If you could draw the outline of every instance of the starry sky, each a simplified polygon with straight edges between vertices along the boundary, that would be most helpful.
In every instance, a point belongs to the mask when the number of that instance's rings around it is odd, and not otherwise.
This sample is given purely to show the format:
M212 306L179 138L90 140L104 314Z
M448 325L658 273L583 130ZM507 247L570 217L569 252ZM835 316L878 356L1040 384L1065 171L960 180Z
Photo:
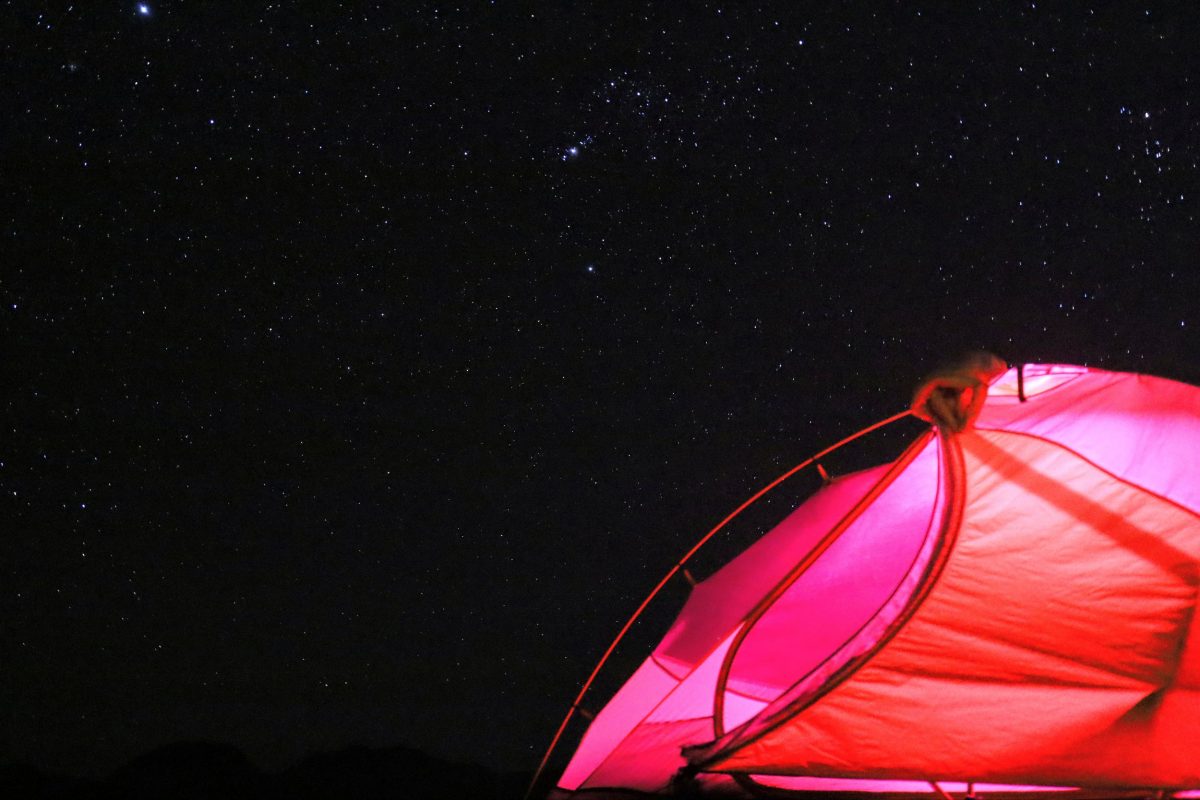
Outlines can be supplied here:
M232 742L269 770L317 749L404 744L501 769L532 769L594 660L650 587L701 534L757 488L819 448L905 407L919 377L946 356L981 347L1010 360L1079 363L1199 381L1200 25L1177 4L978 3L951 12L925 3L223 3L193 2L0 3L0 43L9 76L0 89L0 342L5 353L0 480L5 535L0 536L0 758L78 774L102 774L152 747L184 738ZM704 551L692 570L703 578L817 485L805 475ZM672 584L614 659L588 703L597 708L669 622L687 587ZM891 459L920 429L902 423L825 462L832 473Z

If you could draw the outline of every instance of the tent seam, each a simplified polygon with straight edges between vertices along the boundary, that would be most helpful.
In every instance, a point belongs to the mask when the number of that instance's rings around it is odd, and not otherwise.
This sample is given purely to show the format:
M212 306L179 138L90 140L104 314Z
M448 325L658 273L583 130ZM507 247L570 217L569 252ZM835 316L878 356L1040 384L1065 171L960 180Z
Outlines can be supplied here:
M1132 480L1120 476L1074 449L1066 445L1038 434L1022 431L1014 431L997 428L976 427L977 431L1024 437L1034 439L1073 455L1114 480L1151 496L1175 507L1200 521L1200 510L1193 509L1180 502L1142 485Z

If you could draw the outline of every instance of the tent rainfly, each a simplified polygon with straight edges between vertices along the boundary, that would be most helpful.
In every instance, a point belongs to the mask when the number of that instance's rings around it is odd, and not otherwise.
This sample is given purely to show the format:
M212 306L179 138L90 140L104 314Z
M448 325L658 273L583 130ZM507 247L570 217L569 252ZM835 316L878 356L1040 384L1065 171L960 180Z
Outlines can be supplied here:
M1016 797L1199 796L1200 748L1200 634L1194 620L1200 574L1200 388L1163 379L1066 365L1006 366L989 355L929 379L917 393L911 413L933 424L895 462L832 480L742 554L695 587L678 617L656 648L592 722L550 795L561 798L637 797L642 795L787 796L793 793Z

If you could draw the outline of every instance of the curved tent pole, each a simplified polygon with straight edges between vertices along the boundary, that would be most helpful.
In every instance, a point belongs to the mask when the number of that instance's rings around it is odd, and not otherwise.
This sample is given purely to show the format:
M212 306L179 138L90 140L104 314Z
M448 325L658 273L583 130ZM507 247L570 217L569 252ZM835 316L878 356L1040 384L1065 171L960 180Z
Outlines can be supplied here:
M963 506L966 492L965 471L961 446L956 434L939 427L937 433L941 446L946 492L943 502L943 514L935 540L935 550L924 570L922 578L900 614L888 627L870 649L847 662L822 683L817 693L791 701L784 712L777 711L769 728L740 743L739 748L776 728L786 718L792 718L839 686L871 660L905 626L928 596L941 574L957 539L962 523ZM737 783L752 794L758 796L762 787L749 772L735 772L731 775ZM729 671L723 666L723 676L718 679L718 692L723 696ZM929 441L932 431L914 443L909 452L913 453ZM861 500L856 509L851 511L847 518L856 518L865 506ZM895 474L885 477L875 488L883 491L882 484L891 482ZM797 796L781 788L775 795L780 797ZM894 464L900 466L909 453L905 453ZM718 737L725 735L722 728L716 728ZM714 727L720 721L714 712ZM930 781L936 790L941 791L935 782Z
M875 501L918 456L932 437L932 433L926 433L916 440L892 465L887 472L815 545L743 618L737 634L727 650L722 662L714 689L713 710L714 736L719 739L725 736L724 711L726 690L733 663L740 648L755 625L783 595L840 537Z
M912 414L912 410L905 410L869 426L849 436L822 450L788 470L755 493L709 531L689 550L684 554L649 593L626 622L604 652L584 683L559 726L536 770L524 796L525 800L529 800L568 724L602 668L630 628L661 590L708 541L750 506L787 479L818 460L855 440Z

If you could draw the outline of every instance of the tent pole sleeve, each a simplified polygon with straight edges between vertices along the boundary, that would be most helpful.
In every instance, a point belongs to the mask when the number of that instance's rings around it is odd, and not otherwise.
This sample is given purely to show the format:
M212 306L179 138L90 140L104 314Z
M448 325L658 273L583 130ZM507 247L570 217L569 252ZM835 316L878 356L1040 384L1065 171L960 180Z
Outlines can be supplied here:
M764 736L784 721L810 706L853 674L878 653L912 617L938 580L956 540L961 526L966 491L965 474L961 444L958 436L944 429L939 429L947 492L940 529L936 536L936 546L941 551L934 553L914 594L903 611L870 650L850 660L821 685L818 692L795 698L786 707L775 712L774 721L740 742L722 742L718 739L710 744L685 749L691 770L710 767L732 751ZM722 695L728 675L726 670L724 676L718 676L718 697ZM750 778L746 773L730 772L741 785ZM714 725L719 721L714 703ZM688 755L687 750L697 751L697 755ZM734 648L736 642L730 646L730 653Z
M713 702L713 716L714 735L717 740L725 735L724 712L726 688L734 660L742 644L755 624L769 609L828 549L894 481L924 448L933 436L931 431L916 440L894 463L888 471L814 546L742 619L738 632L726 652L716 681Z
M869 426L820 451L787 471L762 488L739 506L702 537L667 573L650 592L629 618L605 651L584 683L559 726L536 770L523 799L529 800L533 793L551 756L576 710L602 668L628 631L655 597L684 566L711 538L745 510L781 483L818 460L857 439L910 415L912 410L905 410Z

